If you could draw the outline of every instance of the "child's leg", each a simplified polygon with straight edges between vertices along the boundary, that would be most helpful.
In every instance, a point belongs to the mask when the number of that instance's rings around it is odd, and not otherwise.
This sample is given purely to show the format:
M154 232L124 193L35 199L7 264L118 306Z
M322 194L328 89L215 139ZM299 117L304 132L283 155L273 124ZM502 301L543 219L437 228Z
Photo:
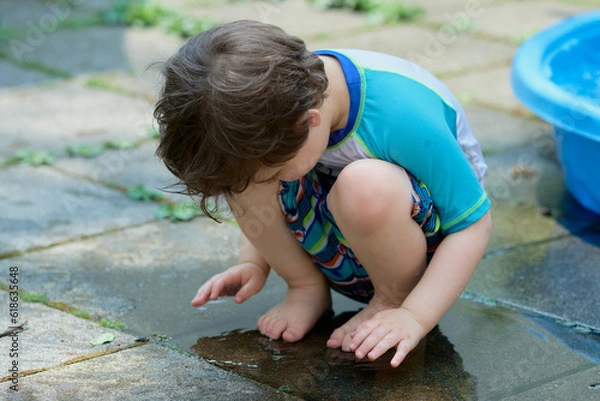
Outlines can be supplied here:
M419 280L426 266L427 248L425 236L421 228L412 218L414 204L410 182L404 170L393 164L378 160L360 160L349 165L340 174L329 195L328 206L348 244L367 271L375 290L373 298L367 307L333 333L328 343L330 347L341 347L346 351L350 351L348 345L351 339L350 335L359 324L370 319L378 312L399 307Z
M257 185L252 190L248 190L235 202L230 202L235 216L246 237L270 266L285 280L288 286L288 292L284 301L273 308L259 319L258 326L261 333L273 339L282 338L286 341L298 341L313 327L316 322L331 306L331 301L329 287L325 278L312 262L308 255L300 245L286 224L278 202L277 193L279 182Z

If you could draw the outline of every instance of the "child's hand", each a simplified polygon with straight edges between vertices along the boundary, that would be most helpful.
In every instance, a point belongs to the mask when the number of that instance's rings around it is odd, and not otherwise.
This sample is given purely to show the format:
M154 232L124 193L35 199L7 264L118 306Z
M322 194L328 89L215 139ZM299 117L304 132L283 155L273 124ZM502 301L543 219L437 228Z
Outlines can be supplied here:
M221 273L214 276L201 287L191 302L191 305L195 307L201 306L210 300L215 300L222 296L234 296L235 303L241 303L260 291L264 285L266 281L268 273L261 267L257 264L252 262L246 262L234 266Z
M405 309L400 308L398 309L390 309L379 312L370 319L365 322L360 324L350 335L352 339L349 344L350 350L355 352L356 358L363 359L366 355L372 362L378 358L391 348L396 347L397 350L390 363L392 367L397 367L404 359L409 352L415 348L426 333L422 326L417 322L412 313Z

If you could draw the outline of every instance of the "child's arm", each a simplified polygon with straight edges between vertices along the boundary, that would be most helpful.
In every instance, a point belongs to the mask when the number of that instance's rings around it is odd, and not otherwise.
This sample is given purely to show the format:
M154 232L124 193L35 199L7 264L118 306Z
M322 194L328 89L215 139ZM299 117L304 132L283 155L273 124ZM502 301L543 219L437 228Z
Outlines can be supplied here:
M404 358L441 319L463 292L483 256L491 234L491 218L489 212L477 222L464 230L449 235L442 241L422 278L405 300L400 308L383 311L368 321L358 326L353 335L349 346L359 359L368 356L370 360L374 360L391 348L396 347L397 351L391 362L392 367L398 366Z
M196 307L204 305L208 300L215 300L221 296L235 296L235 303L242 303L260 291L263 287L269 274L270 268L244 234L242 232L239 257L239 263L224 272L214 276L203 285L198 291L191 304Z

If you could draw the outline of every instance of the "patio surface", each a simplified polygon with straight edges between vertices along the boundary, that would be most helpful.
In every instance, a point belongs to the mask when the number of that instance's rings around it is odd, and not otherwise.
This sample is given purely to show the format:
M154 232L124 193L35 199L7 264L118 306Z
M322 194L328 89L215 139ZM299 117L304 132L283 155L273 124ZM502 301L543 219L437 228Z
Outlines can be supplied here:
M205 279L235 263L239 231L233 224L219 224L200 216L184 223L154 218L161 200L137 201L126 194L131 187L164 188L175 180L155 156L152 111L160 83L158 66L185 41L159 27L110 26L95 18L112 7L109 0L72 1L2 0L0 8L0 250L0 332L11 326L9 285L16 277L21 294L17 307L17 324L26 323L22 332L0 336L0 400L355 400L600 400L600 218L580 207L565 189L550 126L534 116L511 94L510 63L520 43L528 36L567 17L592 9L596 1L405 0L404 4L420 4L425 13L410 22L381 26L358 12L317 9L304 0L264 1L185 0L153 2L200 20L229 21L246 17L272 23L305 39L309 48L354 47L386 52L417 61L441 78L463 103L474 132L483 147L489 169L485 186L493 204L494 232L488 251L462 298L397 370L388 369L386 359L373 364L355 361L351 355L324 347L331 330L361 306L334 295L334 316L326 317L302 342L291 344L265 339L256 330L256 319L285 295L285 283L273 273L263 291L242 306L226 299L195 310L188 302ZM22 150L51 152L55 159L49 166L16 162L15 154ZM91 346L99 337L113 334L109 343ZM187 201L179 195L166 196L171 204ZM16 360L20 377L12 377Z

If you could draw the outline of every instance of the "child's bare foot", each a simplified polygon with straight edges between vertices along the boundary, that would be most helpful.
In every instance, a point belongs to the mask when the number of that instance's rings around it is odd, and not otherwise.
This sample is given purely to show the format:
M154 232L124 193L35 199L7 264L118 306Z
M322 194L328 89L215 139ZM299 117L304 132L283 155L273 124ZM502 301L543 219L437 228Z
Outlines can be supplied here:
M290 288L284 301L270 310L258 320L258 328L261 333L266 336L273 339L277 339L281 338L286 341L293 342L300 340L310 331L322 315L331 308L331 298L329 288L319 284L320 285Z
M377 313L391 307L380 302L379 302L374 298L367 306L360 311L347 322L334 331L327 342L327 347L333 348L337 348L341 347L343 351L348 352L353 351L348 347L352 338L350 336L360 324L365 322L372 318Z

